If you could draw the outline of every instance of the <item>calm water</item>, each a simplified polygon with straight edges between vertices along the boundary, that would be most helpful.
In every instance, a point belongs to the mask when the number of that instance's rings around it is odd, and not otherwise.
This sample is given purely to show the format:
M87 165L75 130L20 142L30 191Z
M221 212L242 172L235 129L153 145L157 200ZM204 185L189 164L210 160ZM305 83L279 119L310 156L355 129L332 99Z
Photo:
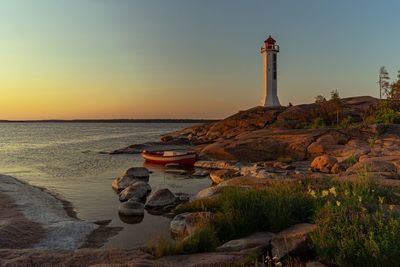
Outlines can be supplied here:
M120 226L124 228L119 234L111 238L104 246L129 248L145 244L149 240L168 233L170 219L160 216L154 216L146 213L142 222L126 221L118 215L118 198L111 188L112 180L123 173L127 169L134 166L144 166L143 161L139 155L110 155L98 153L104 151L109 151L136 143L151 141L158 141L161 134L173 131L188 126L187 124L125 123L0 123L0 173L10 175L26 181L34 185L45 187L61 195L72 203L80 219L92 221L112 219L110 226ZM210 184L209 179L190 179L189 177L164 173L161 167L144 165L155 173L150 176L150 183L153 191L162 188L168 188L174 192L185 192L193 195Z

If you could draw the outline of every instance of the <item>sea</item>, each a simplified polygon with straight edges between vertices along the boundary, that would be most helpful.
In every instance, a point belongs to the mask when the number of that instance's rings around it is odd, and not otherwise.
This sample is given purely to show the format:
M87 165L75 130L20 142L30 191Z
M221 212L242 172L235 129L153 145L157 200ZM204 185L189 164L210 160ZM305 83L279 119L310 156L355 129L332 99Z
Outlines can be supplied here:
M88 221L98 221L111 220L109 227L122 227L121 231L106 242L103 247L112 248L132 248L145 245L152 241L169 235L170 218L158 215L152 215L146 212L144 218L139 220L122 217L118 214L119 199L117 194L111 188L112 181L117 177L122 175L128 168L144 166L153 172L150 176L150 184L153 191L164 188L168 188L173 192L183 192L194 196L198 191L211 185L210 179L205 178L201 179L183 175L166 173L164 167L145 164L140 155L108 155L107 152L134 144L160 140L160 135L186 127L191 125L184 123L91 123L60 122L10 123L0 123L0 173L12 176L35 186L43 187L52 192L71 202L80 219Z

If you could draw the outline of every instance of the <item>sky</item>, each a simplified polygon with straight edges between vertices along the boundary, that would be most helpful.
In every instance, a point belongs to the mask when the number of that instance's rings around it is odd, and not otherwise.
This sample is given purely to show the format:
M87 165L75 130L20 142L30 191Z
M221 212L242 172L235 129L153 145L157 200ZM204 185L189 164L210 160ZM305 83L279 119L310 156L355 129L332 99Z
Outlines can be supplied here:
M365 95L378 96L377 79L379 67L385 65L393 79L400 68L400 1L338 0L132 0L0 0L0 119L67 119L132 118L222 118L241 110L259 105L262 94L262 62L260 48L268 35L272 35L281 47L278 57L278 94L282 105L313 102L317 94L328 96L330 91L337 89L342 97Z

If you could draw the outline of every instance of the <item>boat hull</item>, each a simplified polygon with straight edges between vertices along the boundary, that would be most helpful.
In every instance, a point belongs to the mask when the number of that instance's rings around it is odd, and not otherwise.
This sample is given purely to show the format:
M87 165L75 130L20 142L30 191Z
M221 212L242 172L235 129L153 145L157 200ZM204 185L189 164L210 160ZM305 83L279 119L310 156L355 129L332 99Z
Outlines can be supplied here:
M147 153L142 153L142 156L146 162L158 164L163 164L163 165L171 163L176 163L182 165L193 165L196 161L196 155L195 153L185 154L187 155L167 156L158 155Z

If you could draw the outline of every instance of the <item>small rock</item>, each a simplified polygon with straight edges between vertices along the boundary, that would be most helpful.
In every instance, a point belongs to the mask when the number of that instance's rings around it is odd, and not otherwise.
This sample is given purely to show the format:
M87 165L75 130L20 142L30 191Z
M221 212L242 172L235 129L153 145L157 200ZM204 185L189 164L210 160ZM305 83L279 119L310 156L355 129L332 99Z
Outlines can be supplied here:
M284 170L294 170L295 168L295 167L289 164L281 162L274 162L272 166L274 167L272 168L276 168Z
M136 200L137 199L129 199L128 201L121 203L118 210L120 214L127 216L144 216L144 205Z
M210 173L210 171L206 170L196 170L192 175L192 176L197 177L205 177L209 175Z
M186 202L190 200L190 198L189 194L183 193L175 193L175 194L177 201L182 202Z
M187 173L187 171L186 170L178 169L166 169L165 172L168 173L182 175L186 175Z
M127 176L135 179L147 181L149 180L149 172L147 168L143 167L134 167L129 169L125 172L124 176Z
M171 205L176 203L176 196L168 189L161 189L151 194L145 206L146 208L151 209L162 209L163 207Z
M149 184L141 181L132 184L125 188L119 195L119 200L122 201L126 201L130 199L135 199L138 201L145 199L147 195L151 192L151 188Z
M216 170L212 171L211 170L210 177L214 184L218 184L234 177L240 176L240 174L238 172L230 170L224 169L220 170Z
M327 155L323 155L315 158L311 163L311 168L314 170L319 171L325 173L329 173L336 162L337 164L337 160L335 157Z
M195 199L199 199L215 197L221 192L222 187L214 186L213 187L209 187L202 190L198 192L195 198Z
M246 237L234 240L229 241L222 245L215 250L218 252L238 252L243 250L252 249L259 249L263 251L270 247L270 243L274 235L273 233L265 232L259 232Z
M214 218L214 214L210 212L195 212L191 213L187 212L188 213L184 213L176 215L170 224L170 230L172 234L176 237L184 238L193 234L199 226L202 226L210 223Z
M112 183L112 187L115 191L119 191L123 190L131 184L137 182L138 180L134 178L127 176L124 176L120 177L115 178Z

